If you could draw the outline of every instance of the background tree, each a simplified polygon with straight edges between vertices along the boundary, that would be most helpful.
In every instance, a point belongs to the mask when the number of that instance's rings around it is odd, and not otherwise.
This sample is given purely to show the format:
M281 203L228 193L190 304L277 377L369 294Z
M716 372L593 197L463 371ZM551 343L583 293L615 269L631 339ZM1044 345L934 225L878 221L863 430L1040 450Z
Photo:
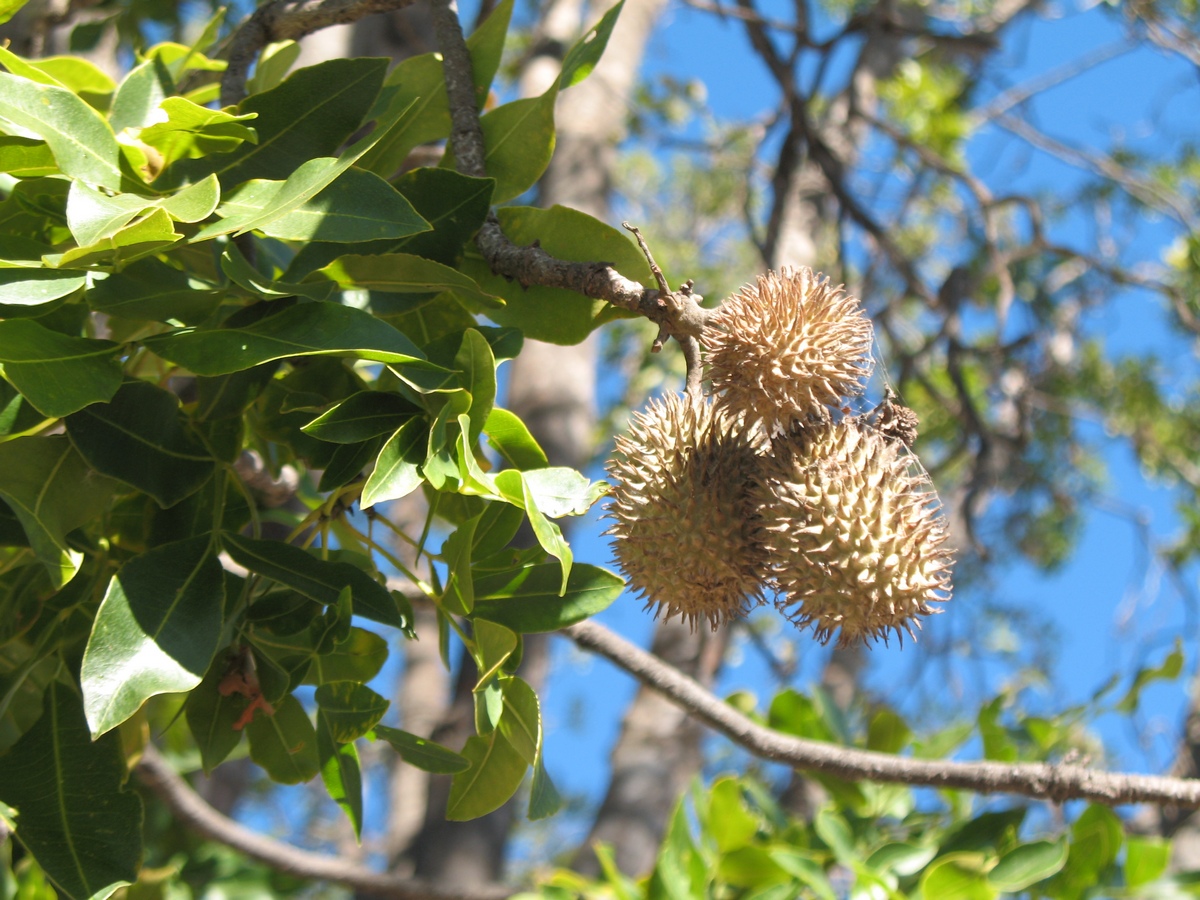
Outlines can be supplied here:
M575 376L541 339L593 348L633 378L612 422L652 384L683 374L679 355L645 356L655 330L618 322L592 333L617 307L643 313L687 344L690 326L661 312L645 265L620 234L560 211L486 210L540 184L540 195L607 220L610 185L641 206L661 257L715 298L763 267L817 263L868 300L893 384L925 420L920 454L945 496L963 547L959 596L983 596L987 564L1018 553L1050 568L1067 558L1086 503L1097 495L1102 445L1068 413L1087 408L1193 505L1191 398L1148 355L1115 358L1087 325L1131 284L1162 297L1180 329L1194 331L1194 192L1188 144L1080 149L1042 132L1030 115L1039 92L1102 58L999 93L994 83L1009 27L1036 12L1024 5L947 9L916 6L800 7L784 22L749 5L703 8L736 23L776 87L773 109L673 134L681 106L705 114L691 85L649 86L633 109L634 136L654 151L613 169L627 98L656 8L648 4L605 16L595 38L573 41L605 12L557 4L528 20L527 48L505 72L526 96L486 114L481 145L474 112L498 66L510 9L501 3L471 37L469 65L444 7L429 10L447 70L416 46L390 75L370 60L336 60L290 75L296 37L395 3L267 3L241 28L214 21L184 44L147 46L146 19L175 9L103 4L81 25L74 9L25 7L22 54L35 58L65 36L77 50L115 33L141 49L135 69L118 82L74 60L3 57L5 288L0 343L6 386L0 494L5 503L5 771L0 798L17 809L16 834L65 893L95 895L136 872L133 821L137 800L119 785L152 726L181 768L213 768L248 731L250 757L277 781L321 780L357 829L363 823L356 738L372 733L433 772L460 771L418 804L411 769L395 765L389 878L254 838L199 806L151 749L137 770L176 814L173 829L150 828L150 863L134 892L271 877L173 830L184 824L285 871L397 896L494 893L510 814L447 835L442 813L471 818L501 804L533 765L532 814L552 809L530 666L540 632L571 624L615 598L620 585L602 570L576 564L563 600L536 606L566 549L545 513L581 512L596 495L583 478L545 463L581 466L593 370L587 355L570 349ZM823 679L837 696L783 690L767 710L768 735L590 624L567 633L645 679L615 752L612 785L593 829L630 875L648 870L655 837L671 824L646 889L694 895L712 890L835 891L850 878L863 890L1022 890L1071 897L1094 881L1115 890L1185 890L1187 878L1164 881L1165 843L1123 837L1120 820L1092 806L1064 829L1022 823L1024 807L982 812L948 791L926 804L877 781L1016 792L1040 799L1158 800L1164 814L1137 827L1179 834L1195 791L1181 782L1106 778L1067 764L1010 769L943 760L968 733L937 716L910 723L859 687L860 653L835 652ZM975 730L989 759L1040 761L1098 749L1080 728L1106 705L1032 717L1018 692L981 695ZM1074 195L1000 194L971 168L970 140L990 123L1083 171ZM819 774L782 787L770 770L718 783L694 800L700 839L671 802L705 757L678 709L718 726L753 753ZM382 664L382 645L350 613L427 636L409 645L397 699L406 729L443 736L447 750L378 724L385 700L365 686ZM1178 240L1163 266L1099 228L1093 246L1064 243L1056 213L1102 222L1162 215ZM1120 10L1133 48L1147 41L1193 65L1186 9L1132 4ZM725 642L665 624L654 642L661 658L709 682L721 664ZM954 640L986 629L989 605L961 603L932 630L921 656L955 666ZM454 705L443 715L419 700L443 680L427 647L465 648ZM552 876L566 890L638 891L585 846L577 864L605 883ZM1179 673L1178 651L1133 673L1116 711L1132 713L1145 683ZM508 416L494 410L494 361L512 356ZM1196 544L1190 531L1158 558L1184 579ZM380 560L417 588L388 593L369 577ZM394 505L364 521L348 512L408 496L420 485L428 505ZM449 134L458 171L494 185L426 167ZM610 261L619 271L557 265L507 239L585 263ZM43 890L39 865L25 856L13 876L24 891ZM747 639L787 651L764 617L745 626ZM900 755L882 759L823 748L812 737ZM516 470L488 473L481 436ZM649 176L681 141L672 179ZM615 21L608 62L590 72ZM535 540L515 537L523 511ZM296 490L297 512L275 505Z

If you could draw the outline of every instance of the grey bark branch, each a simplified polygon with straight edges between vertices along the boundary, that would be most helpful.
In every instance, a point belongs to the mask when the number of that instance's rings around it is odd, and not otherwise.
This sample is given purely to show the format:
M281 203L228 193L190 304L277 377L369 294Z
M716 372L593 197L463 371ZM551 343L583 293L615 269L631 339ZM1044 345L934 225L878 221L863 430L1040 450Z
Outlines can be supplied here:
M340 884L364 894L389 900L501 900L512 895L515 891L499 886L460 891L427 881L383 875L337 858L300 849L248 829L218 812L202 800L158 753L153 746L148 746L136 769L139 778L167 807L181 824L204 837L232 848L278 871L298 877Z
M476 237L476 243L491 269L526 286L534 284L573 291L594 299L600 299L647 317L681 339L699 337L708 313L694 301L673 303L662 297L660 290L644 288L640 283L626 278L605 262L568 262L557 259L536 246L518 247L505 236L496 217L490 214ZM435 29L443 57L446 87L452 122L451 139L459 172L475 177L486 177L486 150L476 104L470 57L458 17L447 0L430 0Z
M228 48L228 66L221 80L221 102L223 106L234 106L243 99L249 70L261 49L271 42L296 39L333 25L351 23L373 14L395 10L411 5L416 0L274 0L257 9L234 33Z
M589 621L562 630L582 648L598 653L758 757L788 764L795 768L825 772L841 778L969 790L982 793L1009 793L1058 802L1074 799L1085 799L1111 806L1138 803L1169 804L1186 808L1200 808L1200 780L1122 773L1097 772L1080 766L1038 763L960 762L941 759L915 759L793 737L765 728L730 707L692 680L604 627Z

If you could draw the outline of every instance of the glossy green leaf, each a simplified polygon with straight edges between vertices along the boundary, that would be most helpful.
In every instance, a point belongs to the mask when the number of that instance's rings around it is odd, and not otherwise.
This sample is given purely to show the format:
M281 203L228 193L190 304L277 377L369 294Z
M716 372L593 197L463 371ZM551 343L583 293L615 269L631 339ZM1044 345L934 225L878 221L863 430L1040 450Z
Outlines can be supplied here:
M388 183L371 172L350 168L313 196L258 227L269 236L285 240L318 241L341 243L395 239L429 230L429 225L414 209L407 199ZM252 193L250 187L264 182L253 182L239 190L221 206L221 215L225 217L251 216L260 212L266 204L277 200L277 192L266 197L259 192ZM247 206L240 201L243 196L251 201Z
M57 163L48 144L44 141L10 135L0 135L0 171L19 177L35 177L53 174L58 171Z
M920 846L915 844L902 842L891 842L880 847L872 853L865 863L870 870L891 872L902 877L912 876L921 871L937 854L938 848L934 846Z
M968 853L955 853L944 856L933 863L926 869L920 881L920 886L924 900L991 900L998 896L997 892L988 882L982 871L982 854Z
M454 775L447 805L446 818L452 821L464 821L480 817L502 806L518 789L529 765L520 753L497 728L486 736L472 735L467 741L462 753L471 767Z
M378 503L407 496L423 482L419 466L425 461L428 425L424 418L413 418L404 424L390 437L381 450L374 469L368 478L361 495L360 504L364 510Z
M61 87L36 83L12 74L0 73L0 116L38 135L47 143L63 173L92 184L119 191L122 181L120 166L121 152L114 134L107 121L94 109L72 92Z
M48 417L65 416L90 404L109 400L119 388L122 378L121 366L116 357L120 345L110 341L73 337L56 332L28 319L0 320L0 361L4 366L5 377L41 412Z
M523 472L522 478L539 509L544 515L554 518L585 514L597 499L605 494L608 486L605 482L592 482L576 470L566 467L546 467Z
M987 879L990 884L999 890L1007 892L1019 892L1057 873L1067 862L1069 849L1066 840L1048 841L1043 840L1019 845L1003 855L994 867L988 872Z
M361 167L388 179L401 167L411 151L420 144L447 137L450 130L450 120L440 55L433 53L426 53L401 61L386 79L380 99L386 98L391 108L409 108L411 112L386 134L361 160Z
M624 0L619 1L608 10L598 23L590 29L573 45L564 58L558 83L560 90L568 88L584 80L593 70L604 52L623 6Z
M398 394L382 391L362 391L351 396L344 401L316 418L302 429L305 433L322 440L337 443L357 443L379 435L390 434L421 412L420 408Z
M94 63L79 56L48 56L35 59L23 59L6 48L0 48L0 62L12 73L37 83L62 87L79 96L90 106L99 110L107 109L111 93L117 88L114 80Z
M477 516L463 521L456 530L448 536L442 547L441 555L447 567L447 574L441 602L445 611L458 615L468 615L472 611L474 603L473 581L471 567L475 528L479 523L481 517ZM491 675L484 667L485 675ZM481 675L480 682L485 679Z
M553 257L570 261L606 260L624 276L648 284L653 283L647 264L633 242L621 232L581 212L559 206L548 209L510 207L496 210L505 234L517 245L526 246L536 242ZM560 344L573 344L582 341L596 327L615 314L606 303L589 299L568 291L537 286L525 288L492 273L481 257L469 251L463 265L463 271L474 278L482 290L502 297L508 305L488 314L498 324L519 328L529 338Z
M347 137L360 126L380 87L388 63L381 59L336 59L296 71L276 88L249 97L240 104L238 114L257 113L253 126L258 136L257 144L243 143L227 153L210 154L195 160L181 160L168 168L159 180L173 185L196 181L215 171L225 189L253 179L280 179L288 177L308 161L333 154Z
M268 44L261 52L253 74L246 84L247 94L255 94L274 88L283 81L291 67L301 55L301 45L295 40L284 40Z
M77 900L106 896L116 887L136 881L142 853L141 840L142 804L136 793L124 787L127 774L119 738L113 733L92 742L79 698L72 689L55 680L45 690L44 712L35 725L7 754L0 769L0 800L18 811L17 836L65 896Z
M564 801L549 776L545 768L543 758L539 755L533 767L533 775L527 812L528 818L534 821L552 816L562 809L564 805Z
M498 674L501 667L505 665L520 646L520 640L517 634L505 627L484 619L480 619L475 622L474 636L480 672L477 687L487 680ZM520 746L514 741L515 746Z
M268 773L273 780L281 784L296 784L310 781L321 769L315 729L298 700L289 693L275 708L273 715L257 715L245 728L249 741L251 758Z
M893 711L885 708L877 711L872 717L869 725L867 745L868 749L886 753L899 753L908 743L912 736L912 731L901 717Z
M390 705L388 701L364 684L346 681L321 684L315 692L315 699L335 741L342 744L351 743L374 729Z
M559 567L552 562L524 567L516 572L506 572L477 578L474 587L476 599L473 616L502 624L519 633L550 632L582 620L607 608L624 590L624 582L619 576L598 567L586 564L573 566L564 596L559 596L561 577Z
M341 258L313 275L332 280L344 289L360 289L393 293L423 293L453 291L489 309L502 305L502 301L480 290L473 280L448 266L410 254L394 253L381 256L348 255Z
M525 480L525 473L514 470L506 470L495 476L494 483L504 498L524 509L538 543L548 553L560 560L562 575L562 583L560 594L567 590L567 583L573 563L573 552L565 540L559 527L548 519L539 508L530 486Z
M1123 868L1126 884L1132 889L1156 881L1166 872L1170 862L1171 852L1171 845L1169 841L1159 838L1129 836L1126 840L1126 856Z
M467 414L470 422L468 438L470 446L478 439L493 408L497 389L496 378L496 362L488 342L478 330L472 328L466 330L454 362L454 368L461 373L460 377L464 388L471 394L472 402Z
M0 24L9 21L13 16L18 11L30 1L28 0L0 0Z
M707 824L720 852L729 852L748 844L759 830L759 819L748 809L739 779L724 777L715 782L710 791Z
M190 692L184 706L186 721L199 751L203 770L207 774L228 757L240 741L243 734L238 725L249 701L238 693L225 694L220 689L229 660L220 660L209 672L199 686Z
M65 436L19 437L0 444L0 496L19 520L39 560L46 568L55 587L61 587L74 577L83 559L83 554L69 545L66 537L69 532L95 519L107 506L114 487L112 482L93 473Z
M467 758L439 744L398 729L385 726L377 726L374 730L377 737L389 743L401 756L406 762L415 767L436 774L453 774L465 771L471 764Z
M175 320L188 324L196 324L208 318L221 302L224 292L190 278L187 274L154 258L146 258L126 267L121 272L94 279L84 296L91 310L113 316L134 319L147 319L162 322Z
M154 123L156 113L161 103L169 96L175 93L174 85L166 66L160 58L152 57L136 66L124 77L113 96L109 122L114 132L120 132L124 129L139 129Z
M321 708L318 712L316 728L321 777L329 795L348 817L354 830L356 839L361 840L362 819L363 813L361 765L354 743L339 743L335 735L325 711Z
M480 516L473 537L473 556L478 559L488 556L501 550L515 537L524 518L520 509L503 502L491 502Z
M200 440L188 430L176 396L147 382L126 382L110 402L91 405L65 418L67 431L76 447L91 467L102 474L118 479L152 496L162 508L170 507L196 491L213 476L215 462Z
M136 260L143 258L179 241L184 236L175 231L174 222L167 210L159 207L118 230L110 236L103 237L93 243L44 258L47 264L62 267L73 265L111 265L115 268L121 268Z
M16 306L37 306L69 295L85 285L88 275L80 270L14 267L0 269L0 304Z
M327 605L336 604L341 590L348 585L352 588L354 613L378 622L402 629L406 625L387 589L351 563L321 560L301 549L278 541L263 540L225 533L223 539L226 549L237 563L260 575L286 585L320 603Z
M420 350L404 335L368 313L331 302L300 303L245 327L202 330L181 330L170 334L148 338L143 342L151 351L199 375L216 376L244 370L263 363L293 356L349 356L398 365L411 365L432 368Z
M539 702L536 694L527 682L515 676L503 679L502 694L504 711L499 721L499 728L509 742L527 764L533 765L539 756L542 739L542 726Z
M493 203L502 203L521 195L535 184L548 166L555 144L554 111L557 89L553 88L540 96L512 101L484 114L480 120L486 148L485 161L486 171L496 182L493 195Z
M20 640L10 640L0 647L0 753L7 752L36 722L42 714L44 693L47 687L58 675L62 667L61 659L55 655L41 655Z
M333 292L333 285L319 284L303 285L277 281L261 272L246 259L235 242L229 242L220 255L220 268L234 283L248 292L266 299L274 299L304 297L313 300L327 300ZM227 326L235 324L235 321L226 321ZM237 325L247 324L238 320Z
M225 591L224 574L207 535L157 547L127 562L110 582L95 619L83 659L80 677L88 722L94 737L105 733L133 715L149 697L164 693L189 691L200 684L217 649L221 633Z
M158 150L164 167L178 159L201 157L230 151L247 141L253 143L257 141L257 133L251 124L257 117L256 113L236 114L221 110L213 110L181 97L168 97L160 103L160 118L165 117L165 121L157 121L140 131L138 137L140 141Z
M524 471L543 468L550 464L544 451L533 437L524 423L517 415L503 408L493 407L489 413L483 429L491 444L501 456L515 468Z

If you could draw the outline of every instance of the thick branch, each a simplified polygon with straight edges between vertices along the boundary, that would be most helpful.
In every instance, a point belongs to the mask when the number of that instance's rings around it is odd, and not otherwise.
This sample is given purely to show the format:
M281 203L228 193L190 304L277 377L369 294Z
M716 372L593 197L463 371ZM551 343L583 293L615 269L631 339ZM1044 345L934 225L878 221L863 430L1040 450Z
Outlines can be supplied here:
M393 11L413 4L416 0L272 0L259 8L241 25L231 39L228 52L228 66L221 81L221 103L225 106L237 105L245 95L245 84L250 69L260 50L269 43L286 40L296 40L306 35L333 25L351 23L377 13Z
M505 236L495 215L491 213L476 236L476 243L489 267L496 273L517 281L524 287L532 285L564 289L607 302L647 317L678 338L698 338L708 313L694 298L684 302L671 302L658 290L645 288L639 283L626 278L605 262L569 262L557 259L537 246L518 247ZM458 17L447 0L430 0L433 21L443 59L447 94L452 124L451 141L459 172L475 177L486 177L486 149L478 115L470 58Z
M392 900L502 900L515 892L501 886L471 890L450 890L431 882L383 875L333 857L299 849L253 831L217 812L195 793L152 746L148 746L136 769L139 779L164 803L179 822L204 837L232 848L278 871L301 878L317 880L343 885L361 894Z
M1080 766L1037 763L962 762L908 758L793 737L760 726L711 694L694 681L600 625L589 621L563 629L578 645L603 656L755 755L800 769L824 772L841 778L962 789L985 793L1003 792L1059 802L1071 799L1085 799L1109 805L1136 803L1170 804L1188 808L1200 808L1200 780L1095 771Z

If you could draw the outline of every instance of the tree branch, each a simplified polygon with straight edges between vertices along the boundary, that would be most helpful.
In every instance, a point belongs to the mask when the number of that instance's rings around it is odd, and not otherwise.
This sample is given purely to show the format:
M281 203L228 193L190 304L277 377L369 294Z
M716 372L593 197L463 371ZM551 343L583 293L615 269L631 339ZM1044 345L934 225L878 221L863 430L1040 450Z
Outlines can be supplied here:
M243 99L249 70L261 49L271 42L297 39L332 25L351 23L373 14L397 10L413 4L417 0L272 0L259 8L241 25L231 38L228 51L228 66L222 77L220 101L224 107L235 105Z
M587 621L562 630L581 647L602 655L756 756L788 764L795 768L827 773L841 778L970 790L983 793L1005 792L1056 802L1083 798L1107 805L1138 803L1169 804L1189 808L1200 808L1200 780L1134 774L1098 772L1080 766L1038 763L960 762L941 759L916 759L788 736L757 724L702 688L698 683L595 622Z
M679 339L698 338L709 313L699 303L700 296L671 291L668 296L626 278L605 262L569 262L557 259L536 245L525 247L516 246L505 236L493 212L483 224L475 239L484 259L495 273L517 281L524 287L532 285L563 289L608 302L646 317ZM457 15L447 0L431 0L432 19L443 59L446 87L452 125L451 136L458 171L474 177L486 177L486 148L479 120L470 58Z
M219 813L198 796L152 746L147 746L136 770L138 777L167 807L180 823L204 837L229 847L278 871L298 877L340 884L362 894L392 900L502 900L512 895L515 891L498 885L492 887L456 890L418 879L399 878L378 873L333 857L300 849L253 831Z

